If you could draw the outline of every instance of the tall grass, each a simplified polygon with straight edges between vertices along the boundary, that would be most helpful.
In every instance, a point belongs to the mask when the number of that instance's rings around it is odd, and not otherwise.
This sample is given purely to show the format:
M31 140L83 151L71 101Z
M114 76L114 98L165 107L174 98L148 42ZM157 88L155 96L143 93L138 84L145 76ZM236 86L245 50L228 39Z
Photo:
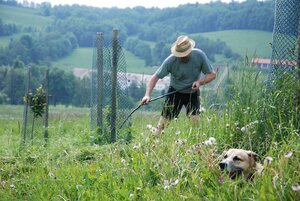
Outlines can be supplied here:
M91 146L89 139L89 118L88 113L53 116L50 123L49 137L49 146L28 145L26 149L19 149L20 138L16 119L0 120L1 127L0 138L9 141L9 146L0 146L0 200L221 200L296 200L300 197L299 184L300 179L299 172L299 129L291 122L286 124L284 129L291 131L282 138L272 138L272 136L280 136L281 130L277 128L272 129L274 115L278 117L283 115L281 110L276 113L264 112L263 108L267 103L262 95L264 84L262 75L251 68L241 70L237 69L229 75L227 104L225 108L207 108L201 115L201 122L199 127L192 127L189 119L182 115L176 121L172 121L162 136L155 137L148 128L150 124L155 125L159 117L159 112L138 111L133 117L132 140L126 144L119 142L109 145ZM263 176L257 176L251 181L246 181L242 179L231 180L220 172L218 166L218 156L226 149L233 147L253 150L260 154L261 160L268 159L269 163L264 164ZM210 137L216 138L216 144L205 143Z

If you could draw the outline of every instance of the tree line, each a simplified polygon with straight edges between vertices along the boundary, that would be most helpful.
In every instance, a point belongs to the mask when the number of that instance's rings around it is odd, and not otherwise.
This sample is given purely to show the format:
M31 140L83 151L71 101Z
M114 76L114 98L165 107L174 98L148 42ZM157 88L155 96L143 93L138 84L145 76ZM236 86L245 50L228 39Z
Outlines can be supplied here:
M38 30L33 27L29 28L20 27L0 21L2 35L11 35L17 33L25 33L20 38L11 40L6 48L0 48L0 65L13 65L18 59L25 64L33 63L40 64L48 63L64 57L68 55L77 47L94 47L95 33L100 31L106 34L110 34L112 29L117 28L120 30L120 40L122 45L137 56L145 60L147 65L159 65L164 57L169 53L168 47L176 38L179 34L184 33L188 34L231 29L251 29L268 31L272 31L274 19L274 1L270 0L262 1L250 0L240 3L233 1L231 3L213 2L205 4L196 3L192 4L181 5L175 8L163 8L165 9L137 7L121 9L115 8L96 8L92 7L75 5L69 6L65 5L53 6L48 2L44 2L37 6L27 1L22 5L13 0L0 0L0 4L5 4L13 6L24 6L28 7L32 6L39 11L40 15L53 18L53 22L44 30ZM235 58L239 55L234 54L228 46L221 41L211 41L207 39L196 38L205 44L202 49L210 54L210 60L214 60L214 55L220 53L224 54L227 58ZM155 47L151 49L151 46L143 41L151 41L155 43ZM110 37L106 37L108 41Z

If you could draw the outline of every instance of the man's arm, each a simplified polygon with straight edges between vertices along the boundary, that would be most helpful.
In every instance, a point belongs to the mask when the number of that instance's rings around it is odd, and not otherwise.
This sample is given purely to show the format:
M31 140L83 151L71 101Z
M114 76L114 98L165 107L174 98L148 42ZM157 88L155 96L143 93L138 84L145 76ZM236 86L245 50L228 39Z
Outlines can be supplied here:
M216 78L216 73L213 69L213 71L207 74L206 74L204 78L196 81L193 83L192 88L193 90L197 90L201 85L204 85L210 82Z
M156 84L159 79L155 74L154 74L151 78L148 84L145 95L142 99L141 102L141 104L147 104L150 100L152 91L154 88Z

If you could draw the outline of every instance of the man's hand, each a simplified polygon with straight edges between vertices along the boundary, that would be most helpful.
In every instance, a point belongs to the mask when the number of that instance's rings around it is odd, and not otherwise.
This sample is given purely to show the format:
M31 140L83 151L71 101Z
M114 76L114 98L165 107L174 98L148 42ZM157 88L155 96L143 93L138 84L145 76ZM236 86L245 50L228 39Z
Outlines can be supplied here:
M148 104L151 98L149 97L151 96L144 96L141 101L140 104L143 105Z
M192 86L192 90L198 90L199 86L200 86L200 82L198 81L194 81L196 82L193 82Z

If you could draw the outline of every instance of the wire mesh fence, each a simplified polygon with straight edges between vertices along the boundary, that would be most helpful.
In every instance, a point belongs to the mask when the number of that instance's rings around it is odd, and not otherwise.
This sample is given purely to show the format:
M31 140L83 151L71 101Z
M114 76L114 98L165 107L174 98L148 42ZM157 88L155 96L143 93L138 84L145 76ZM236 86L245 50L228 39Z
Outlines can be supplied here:
M272 67L269 76L269 104L273 106L272 112L278 114L279 110L283 115L281 119L277 119L276 122L282 123L284 121L295 121L295 124L299 126L299 121L298 123L299 115L300 96L299 93L299 77L300 73L299 68L300 53L299 49L300 19L300 4L299 0L277 0L275 10L275 21L273 33L272 50L271 60L272 62Z
M33 82L32 72L32 68L28 66L27 70L27 74L25 82L25 95L23 98L24 103L23 120L22 132L21 147L25 147L27 142L31 142L31 144L36 143L43 145L47 144L48 136L48 96L49 70L44 71L44 76L42 82L39 83L39 87L35 87L38 83Z
M97 33L95 43L93 59L93 64L91 74L91 127L90 125L91 133L91 143L97 143L101 144L115 142L118 140L129 140L130 134L128 126L123 129L119 129L122 122L125 119L133 105L129 98L126 74L126 63L124 53L118 39L118 31L114 29L112 40L105 38L103 33Z

